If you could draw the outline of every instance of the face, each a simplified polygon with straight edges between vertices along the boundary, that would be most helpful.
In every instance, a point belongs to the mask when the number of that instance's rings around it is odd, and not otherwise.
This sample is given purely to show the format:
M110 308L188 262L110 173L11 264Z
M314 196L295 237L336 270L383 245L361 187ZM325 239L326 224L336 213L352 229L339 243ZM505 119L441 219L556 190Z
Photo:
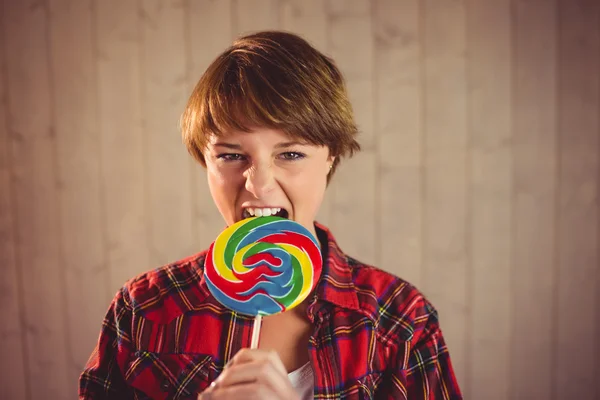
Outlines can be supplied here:
M258 128L250 132L233 131L219 137L212 137L203 153L206 161L208 183L215 204L229 226L249 216L276 215L286 217L299 223L315 234L313 222L322 202L327 183L327 176L333 161L327 147L303 143L279 130Z

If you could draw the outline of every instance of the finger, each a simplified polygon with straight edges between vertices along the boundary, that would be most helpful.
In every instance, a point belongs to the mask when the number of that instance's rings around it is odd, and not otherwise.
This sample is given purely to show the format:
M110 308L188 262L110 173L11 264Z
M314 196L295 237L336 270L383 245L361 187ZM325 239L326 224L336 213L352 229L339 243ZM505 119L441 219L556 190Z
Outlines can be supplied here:
M289 397L283 396L279 396L269 388L258 383L247 383L239 385L224 387L217 386L210 395L210 400L246 399L252 400L257 399L265 400L274 399L286 399Z
M216 385L216 383L214 380L207 389L203 392L198 395L197 400L211 400L212 398L212 393Z
M276 394L283 397L288 398L294 390L288 377L280 373L269 358L262 358L264 359L233 365L224 371L217 380L216 389L246 384L255 383L267 387Z
M283 376L287 376L287 371L276 351L272 350L252 349L244 348L239 351L233 358L231 364L241 364L249 362L256 361L269 360L273 365Z
M234 385L244 383L249 383L261 381L263 374L271 379L281 379L281 375L271 363L268 359L262 359L233 365L223 371L216 381L217 386L221 387Z

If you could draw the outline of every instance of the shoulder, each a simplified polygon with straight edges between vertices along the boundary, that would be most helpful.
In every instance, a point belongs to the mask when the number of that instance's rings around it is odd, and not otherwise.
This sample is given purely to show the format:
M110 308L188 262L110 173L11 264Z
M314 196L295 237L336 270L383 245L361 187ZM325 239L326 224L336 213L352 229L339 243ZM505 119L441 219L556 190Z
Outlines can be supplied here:
M129 305L133 313L158 322L167 322L186 311L193 309L206 298L207 294L200 284L202 280L204 263L206 251L194 255L143 273L127 281L121 289L120 294Z
M411 341L422 334L423 330L432 322L437 324L437 310L417 288L408 282L394 275L379 268L362 263L348 256L348 266L351 270L360 308L373 320L380 340L391 344L400 341Z

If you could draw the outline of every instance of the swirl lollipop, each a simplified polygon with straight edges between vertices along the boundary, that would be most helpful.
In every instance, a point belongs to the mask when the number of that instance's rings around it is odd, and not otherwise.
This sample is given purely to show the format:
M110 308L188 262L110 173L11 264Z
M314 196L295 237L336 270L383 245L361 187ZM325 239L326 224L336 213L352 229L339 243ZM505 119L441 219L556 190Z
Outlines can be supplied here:
M290 220L273 216L244 219L229 227L221 233L210 247L205 262L205 274L207 286L214 297L225 306L242 314L256 317L253 332L252 347L256 347L262 316L276 314L290 309L301 303L309 294L316 285L322 269L322 259L317 239L303 226Z

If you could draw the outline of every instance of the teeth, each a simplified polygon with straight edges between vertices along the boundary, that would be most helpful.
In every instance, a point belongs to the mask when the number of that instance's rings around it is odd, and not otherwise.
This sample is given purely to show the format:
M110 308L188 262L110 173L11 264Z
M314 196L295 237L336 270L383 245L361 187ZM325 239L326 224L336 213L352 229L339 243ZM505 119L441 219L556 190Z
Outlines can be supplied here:
M246 214L251 217L254 216L258 217L265 216L269 216L274 215L281 211L281 208L251 208L249 207L244 210L245 214Z

